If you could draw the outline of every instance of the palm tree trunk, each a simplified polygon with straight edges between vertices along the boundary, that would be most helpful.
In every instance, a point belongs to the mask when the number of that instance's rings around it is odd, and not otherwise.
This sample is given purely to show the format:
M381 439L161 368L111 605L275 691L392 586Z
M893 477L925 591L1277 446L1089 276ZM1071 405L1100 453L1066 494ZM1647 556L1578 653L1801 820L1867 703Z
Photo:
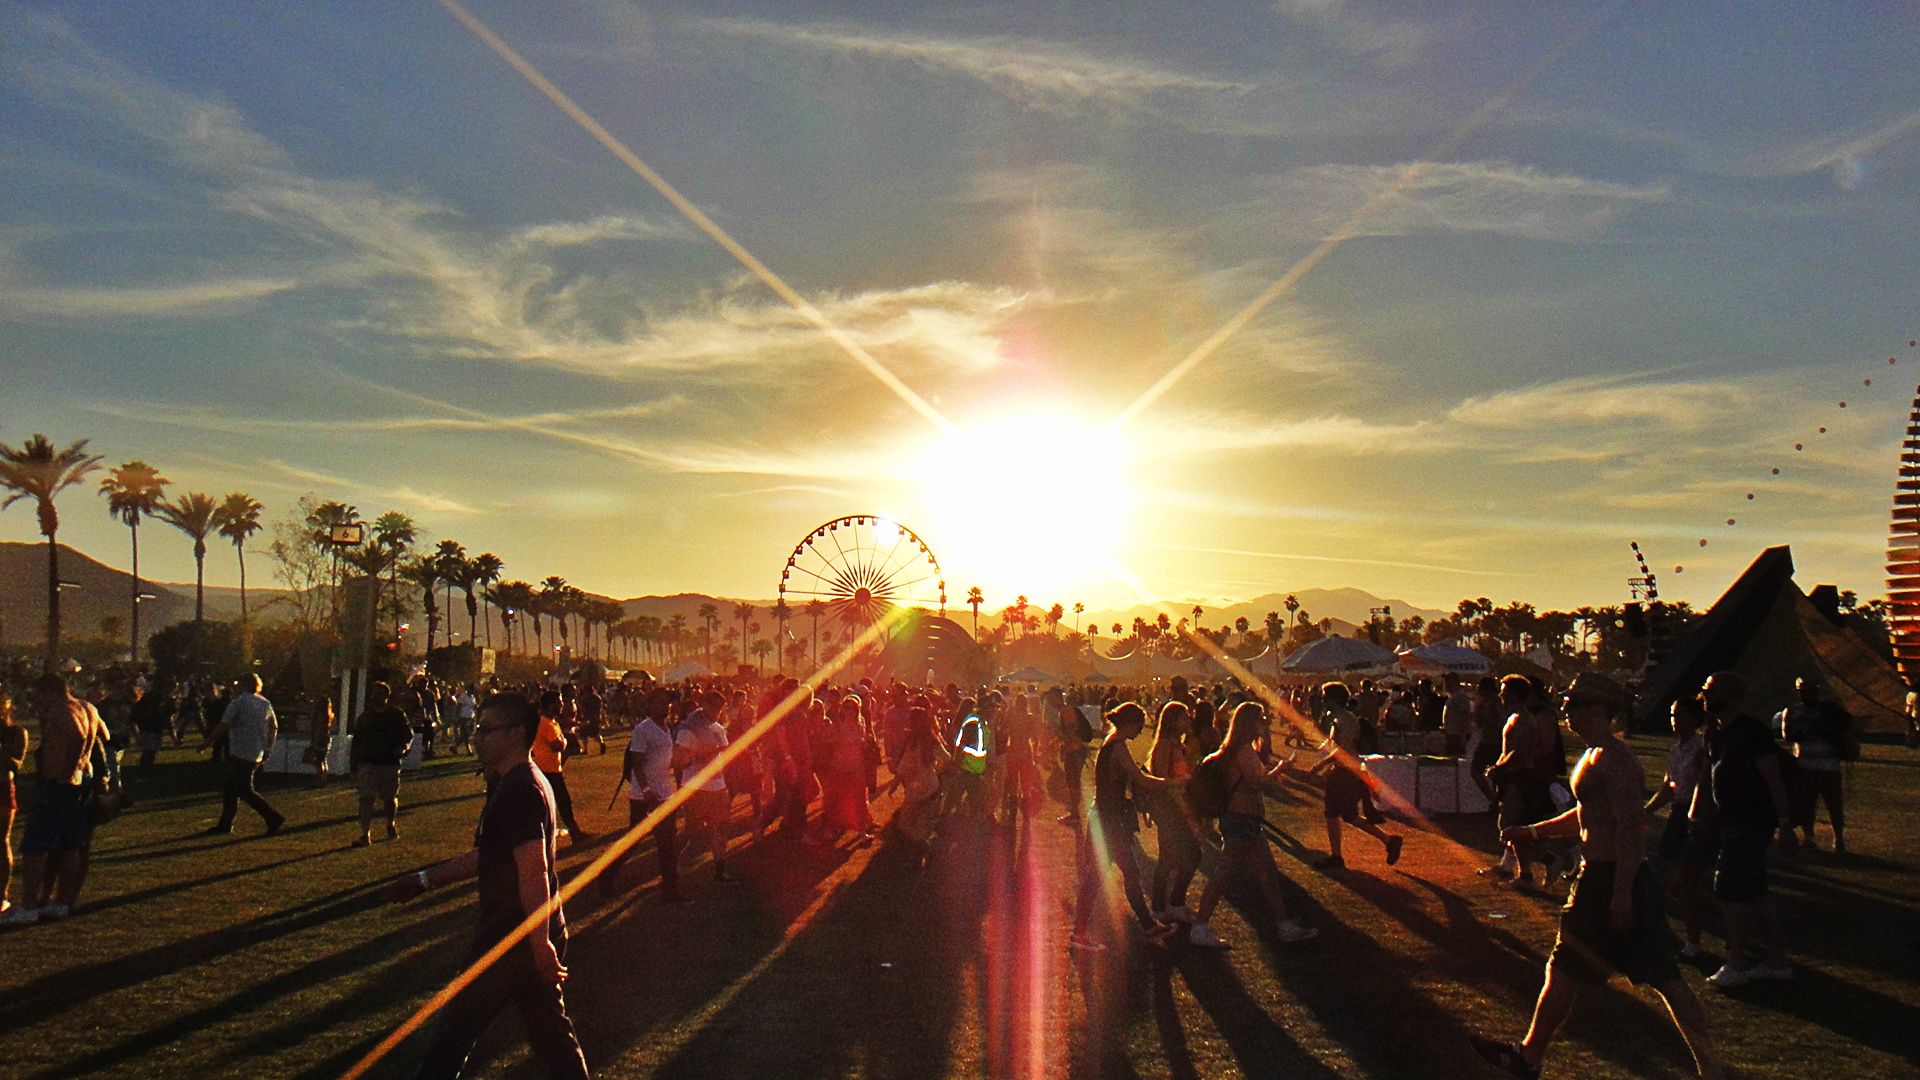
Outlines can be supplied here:
M240 595L242 622L242 654L243 666L247 671L251 671L253 657L251 631L248 605L244 550L240 543L236 543L236 553L239 571Z
M132 581L130 627L130 643L129 660L134 663L138 663L140 619L140 583L138 553L138 517L136 513L130 524L132 551Z
M47 657L50 662L58 660L58 652L60 628L58 550L54 535L51 531L47 534L48 550L48 584Z

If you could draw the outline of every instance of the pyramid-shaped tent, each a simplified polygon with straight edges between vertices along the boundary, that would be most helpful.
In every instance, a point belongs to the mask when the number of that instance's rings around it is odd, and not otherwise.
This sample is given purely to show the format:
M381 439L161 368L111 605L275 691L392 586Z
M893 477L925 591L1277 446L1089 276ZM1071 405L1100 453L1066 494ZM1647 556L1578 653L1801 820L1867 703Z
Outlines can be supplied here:
M1905 686L1889 662L1877 654L1853 631L1825 617L1794 582L1790 547L1767 548L1684 636L1677 640L1647 678L1640 694L1642 731L1665 727L1665 713L1674 699L1695 693L1707 675L1730 669L1746 679L1749 689L1744 711L1765 717L1795 701L1794 680L1804 675L1819 679L1827 695L1852 713L1861 732L1898 732L1904 730Z

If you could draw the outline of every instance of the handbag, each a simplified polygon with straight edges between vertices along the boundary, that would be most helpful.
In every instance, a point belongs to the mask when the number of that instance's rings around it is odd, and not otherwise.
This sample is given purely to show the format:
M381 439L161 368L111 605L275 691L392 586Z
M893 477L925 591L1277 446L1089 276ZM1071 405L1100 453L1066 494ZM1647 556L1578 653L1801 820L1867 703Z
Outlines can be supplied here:
M89 827L97 827L109 823L118 817L131 802L122 785L110 783L108 779L106 749L103 743L96 739L90 759L90 768L97 779L98 787L88 809Z

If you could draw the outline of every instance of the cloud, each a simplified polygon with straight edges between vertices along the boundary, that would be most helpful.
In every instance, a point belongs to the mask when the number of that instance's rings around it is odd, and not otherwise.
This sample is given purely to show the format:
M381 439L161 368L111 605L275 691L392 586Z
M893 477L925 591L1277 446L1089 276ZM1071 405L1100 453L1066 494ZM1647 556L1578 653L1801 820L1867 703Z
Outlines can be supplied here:
M1431 25L1381 14L1368 5L1348 0L1274 0L1274 5L1292 24L1309 29L1338 50L1365 58L1381 67L1398 68L1411 64L1427 51L1439 36L1438 30Z
M1235 97L1254 90L1252 84L1185 73L1141 62L1097 56L1071 47L994 38L950 39L925 35L880 33L853 26L829 24L794 25L746 19L710 19L689 24L696 31L788 49L803 49L849 57L903 63L931 72L971 79L1026 107L1054 112L1088 108L1125 111L1166 99Z
M1920 131L1920 110L1885 119L1847 131L1737 155L1728 160L1717 160L1703 155L1700 163L1706 170L1738 176L1767 177L1790 177L1830 171L1839 187L1850 190L1858 186L1865 177L1869 158Z
M1503 161L1419 162L1388 166L1334 164L1297 168L1264 181L1265 199L1249 210L1295 229L1319 235L1382 236L1470 233L1488 233L1547 241L1572 241L1596 237L1626 208L1669 200L1671 189L1664 184L1631 185L1543 171ZM1391 196L1364 218L1354 220L1355 211L1392 192Z
M170 316L184 317L222 314L234 306L296 289L299 283L291 279L261 279L216 280L182 284L135 287L64 287L14 286L0 280L0 311L15 317L108 318Z

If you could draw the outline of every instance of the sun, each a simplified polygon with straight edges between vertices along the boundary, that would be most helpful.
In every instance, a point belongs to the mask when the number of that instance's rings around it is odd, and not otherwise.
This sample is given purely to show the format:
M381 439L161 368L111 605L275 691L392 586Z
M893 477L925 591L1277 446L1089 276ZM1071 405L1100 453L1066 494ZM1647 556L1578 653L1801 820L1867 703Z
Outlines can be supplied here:
M1110 583L1109 563L1124 538L1137 500L1128 480L1129 459L1124 441L1112 428L1060 412L1031 412L1001 417L966 427L927 447L914 477L929 520L928 539L939 550L956 607L963 602L968 587L979 584L996 607L1023 593L1036 603L1075 602L1072 590Z

